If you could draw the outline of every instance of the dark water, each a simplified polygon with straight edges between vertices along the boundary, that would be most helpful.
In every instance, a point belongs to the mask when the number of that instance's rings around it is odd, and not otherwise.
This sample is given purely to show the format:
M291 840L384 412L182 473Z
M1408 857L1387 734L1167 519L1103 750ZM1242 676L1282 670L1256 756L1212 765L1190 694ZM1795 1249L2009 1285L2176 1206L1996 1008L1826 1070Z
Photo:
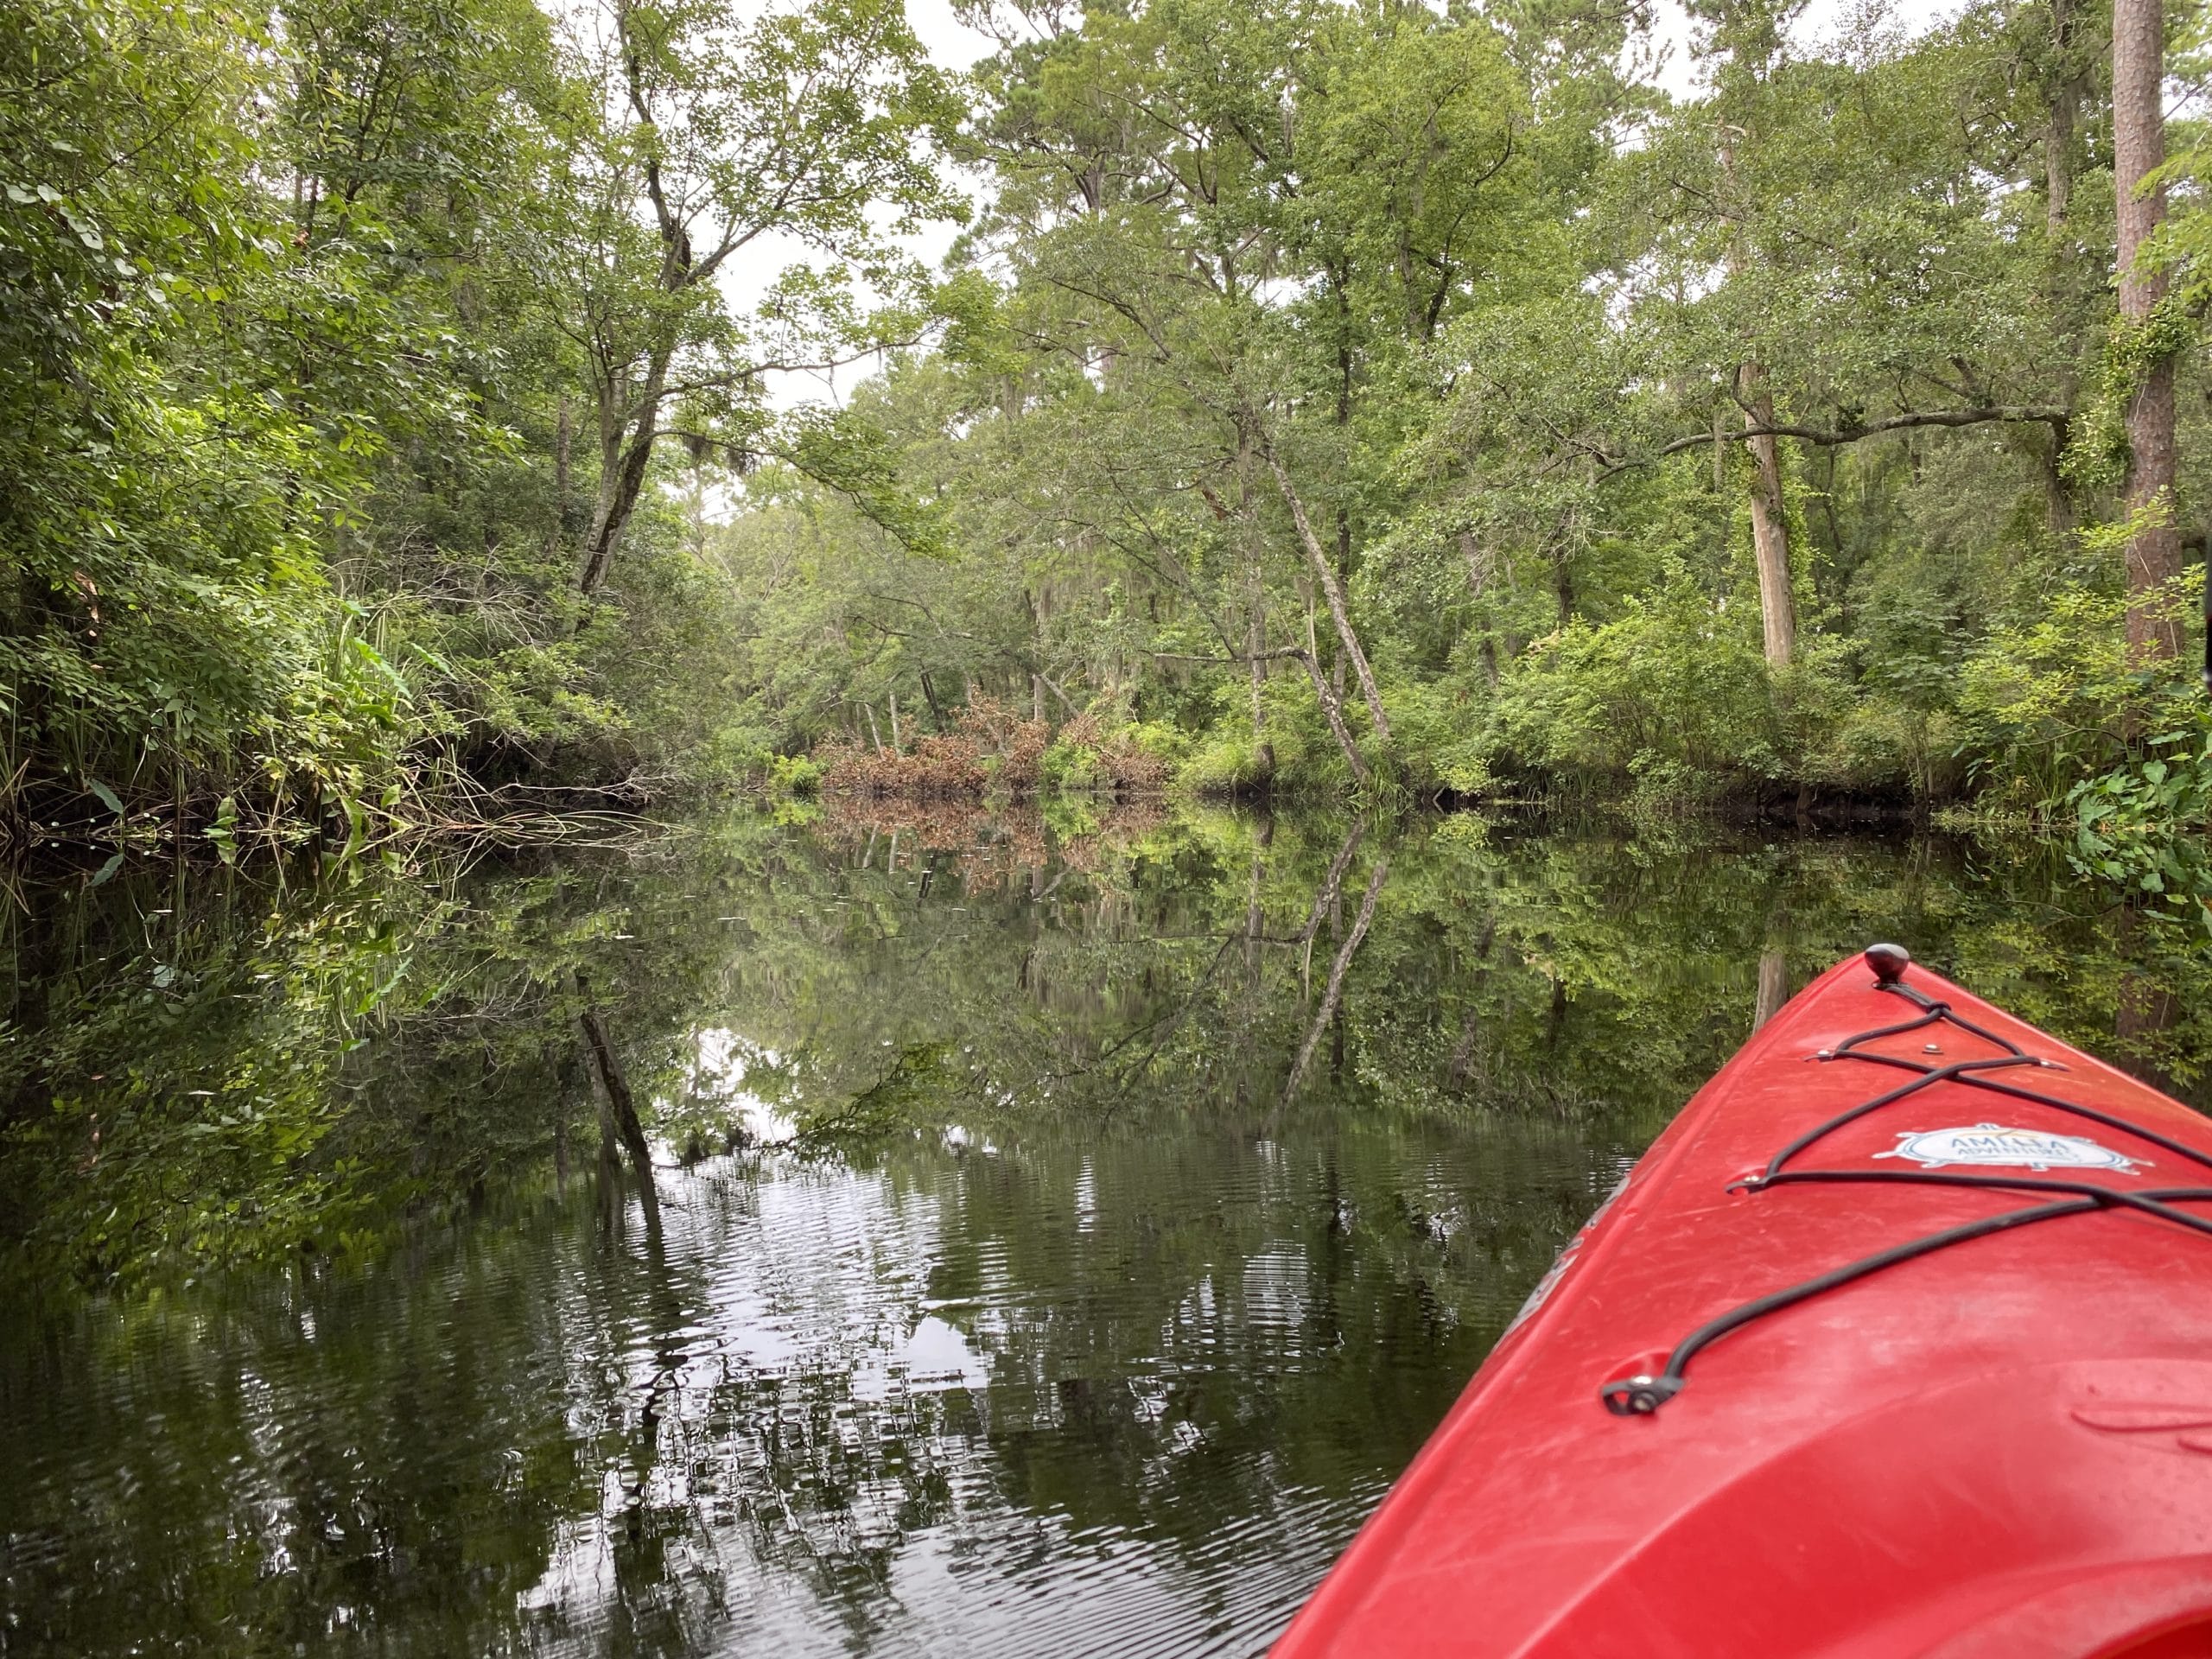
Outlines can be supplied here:
M967 816L709 822L661 846L304 876L193 870L53 872L25 885L6 925L12 1003L0 1040L0 1654L1250 1654L1265 1645L1448 1405L1567 1234L1774 999L1849 949L1889 936L2031 1019L2197 1096L2212 969L2201 932L2118 911L2046 851L1598 832L1454 819L1398 826L1063 812L1052 822ZM594 1023L652 1141L646 1173L622 1152L586 1033Z

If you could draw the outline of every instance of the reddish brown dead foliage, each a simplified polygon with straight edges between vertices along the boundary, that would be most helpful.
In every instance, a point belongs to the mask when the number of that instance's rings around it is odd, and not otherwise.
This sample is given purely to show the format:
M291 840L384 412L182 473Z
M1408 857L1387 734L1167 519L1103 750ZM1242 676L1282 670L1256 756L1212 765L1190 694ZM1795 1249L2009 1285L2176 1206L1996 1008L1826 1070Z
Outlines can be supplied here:
M837 736L823 741L813 753L823 769L822 787L825 794L932 800L978 798L994 788L1020 797L1033 794L1044 781L1044 758L1057 739L1048 722L1024 715L1016 707L980 694L961 711L953 732L918 736L903 752ZM1072 718L1056 734L1058 742L1087 751L1095 758L1086 768L1096 785L1121 795L1156 790L1166 781L1166 766L1138 747L1126 731L1106 734L1095 716L1086 713Z
M913 868L917 858L948 858L966 893L996 890L1026 882L1033 887L1055 862L1083 874L1098 869L1105 860L1156 827L1163 811L1157 801L1124 802L1109 807L1095 830L1056 839L1035 808L1017 806L996 812L975 801L849 794L825 798L825 812L817 833L844 848L857 863L884 868Z

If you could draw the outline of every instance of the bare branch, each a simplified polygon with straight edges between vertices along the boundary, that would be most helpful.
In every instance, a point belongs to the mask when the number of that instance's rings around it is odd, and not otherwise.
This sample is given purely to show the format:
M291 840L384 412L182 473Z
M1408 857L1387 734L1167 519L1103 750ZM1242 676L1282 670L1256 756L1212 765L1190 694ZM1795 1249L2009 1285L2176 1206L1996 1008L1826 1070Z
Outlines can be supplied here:
M1604 475L1650 464L1666 456L1723 442L1739 442L1764 436L1788 437L1825 448L1846 445L1897 431L1923 428L1953 429L1997 423L2050 424L2063 440L2070 417L2069 410L2055 405L2025 404L1910 411L1833 429L1773 423L1719 434L1708 431L1671 442L1645 454L1614 458L1604 470Z

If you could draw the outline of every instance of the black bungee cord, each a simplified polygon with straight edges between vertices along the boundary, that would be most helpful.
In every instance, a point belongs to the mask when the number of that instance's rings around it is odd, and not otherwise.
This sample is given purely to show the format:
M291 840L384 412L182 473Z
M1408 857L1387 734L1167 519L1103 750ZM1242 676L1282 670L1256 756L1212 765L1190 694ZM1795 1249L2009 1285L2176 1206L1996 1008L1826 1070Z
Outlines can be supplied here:
M1957 1225L1843 1264L1811 1279L1743 1304L1697 1328L1675 1346L1661 1371L1608 1382L1599 1392L1606 1408L1619 1416L1649 1415L1683 1389L1688 1363L1702 1348L1748 1324L1885 1268L1963 1243L2043 1221L2102 1210L2125 1209L2211 1236L2212 1221L2173 1206L2179 1202L2212 1201L2212 1185L2129 1191L2066 1179L1903 1170L1791 1169L1790 1160L1839 1128L1944 1081L2028 1101L2088 1119L2212 1170L2212 1155L2120 1116L1986 1075L2020 1066L2064 1070L2057 1062L2039 1058L1902 981L1910 956L1901 946L1876 944L1864 952L1879 989L1902 997L1921 1009L1917 1017L1858 1034L1815 1056L1819 1061L1859 1060L1913 1071L1913 1080L1831 1117L1782 1147L1758 1174L1732 1184L1731 1189L1757 1193L1777 1186L1817 1184L1918 1185L2037 1194L2047 1201ZM1940 1024L1952 1025L2005 1051L1996 1057L1936 1065L1903 1057L1860 1052L1859 1046Z

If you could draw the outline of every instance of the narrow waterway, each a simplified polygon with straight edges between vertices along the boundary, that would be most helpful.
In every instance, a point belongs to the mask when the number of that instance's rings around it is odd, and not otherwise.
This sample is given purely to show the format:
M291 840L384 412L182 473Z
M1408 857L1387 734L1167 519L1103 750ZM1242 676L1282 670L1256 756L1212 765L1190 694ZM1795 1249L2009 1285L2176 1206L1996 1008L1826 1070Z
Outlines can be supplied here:
M2200 934L2117 912L2048 851L1433 820L1395 825L1160 811L1014 817L845 811L793 823L733 814L652 845L335 873L57 869L25 882L6 922L8 1024L0 1033L0 1654L1247 1655L1265 1646L1447 1407L1563 1241L1694 1088L1796 983L1873 938L1889 938L2032 1020L2197 1097L2212 959ZM633 1099L650 1144L644 1170L624 1149L616 1095Z

